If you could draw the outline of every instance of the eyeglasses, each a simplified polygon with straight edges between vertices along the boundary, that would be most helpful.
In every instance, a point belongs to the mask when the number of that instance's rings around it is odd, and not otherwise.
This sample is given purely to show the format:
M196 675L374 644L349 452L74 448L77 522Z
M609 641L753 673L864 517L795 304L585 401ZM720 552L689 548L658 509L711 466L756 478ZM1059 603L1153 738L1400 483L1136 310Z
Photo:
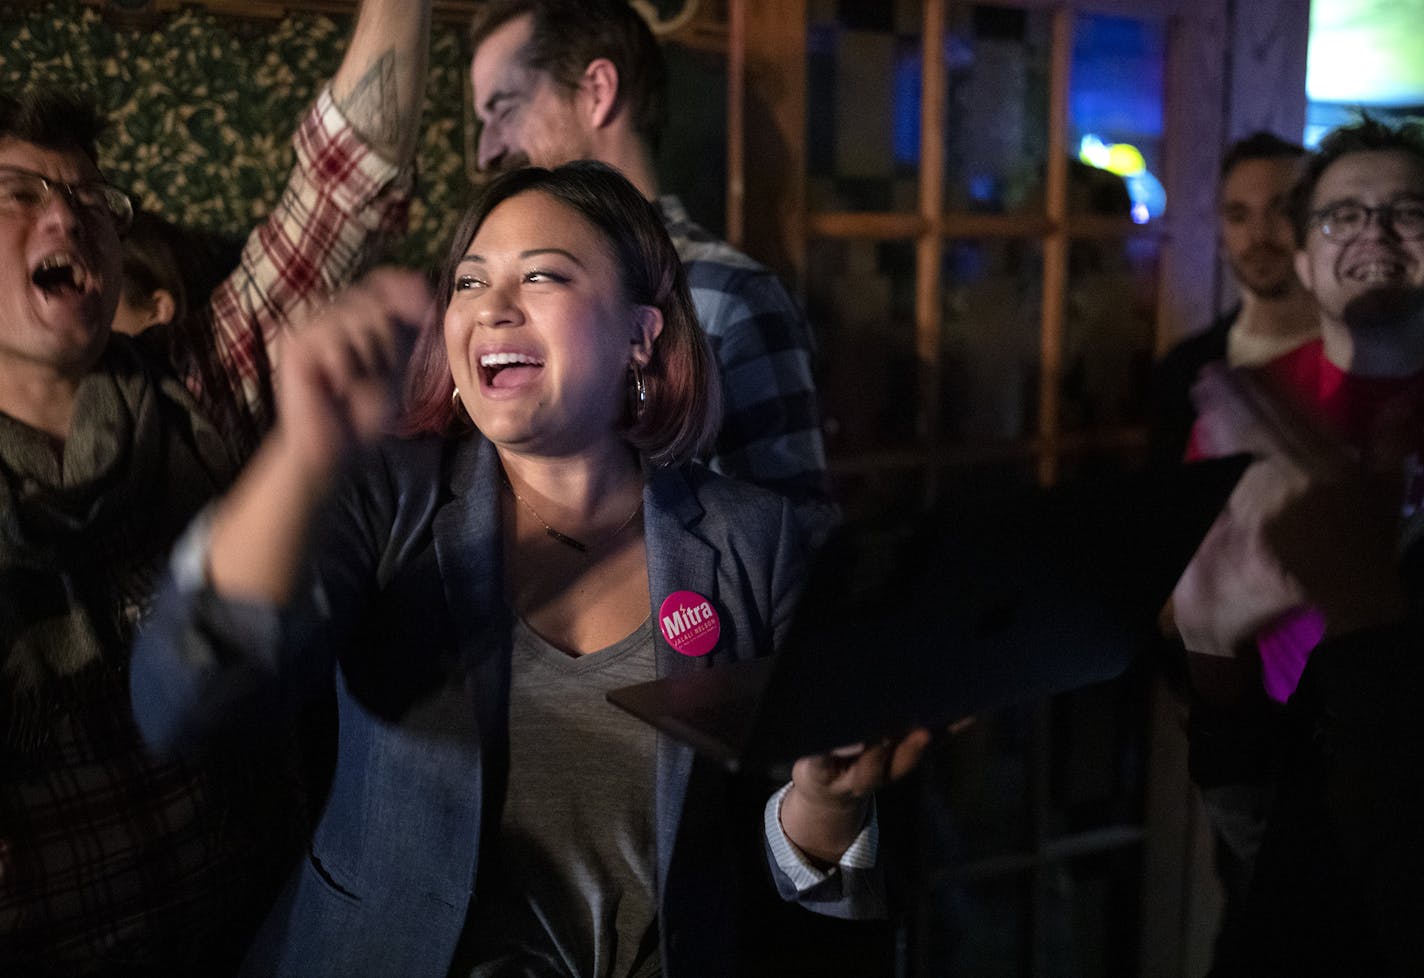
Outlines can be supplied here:
M1362 233L1372 218L1378 221L1380 226L1389 229L1402 240L1417 240L1424 237L1424 200L1409 199L1372 208L1357 202L1343 202L1315 212L1311 215L1311 223L1318 226L1324 237L1341 244L1350 242Z
M133 206L128 196L115 186L101 181L70 183L52 180L38 173L22 168L0 165L0 212L34 218L48 206L56 192L62 193L67 203L74 212L89 219L99 214L112 220L121 235L127 230L133 219Z

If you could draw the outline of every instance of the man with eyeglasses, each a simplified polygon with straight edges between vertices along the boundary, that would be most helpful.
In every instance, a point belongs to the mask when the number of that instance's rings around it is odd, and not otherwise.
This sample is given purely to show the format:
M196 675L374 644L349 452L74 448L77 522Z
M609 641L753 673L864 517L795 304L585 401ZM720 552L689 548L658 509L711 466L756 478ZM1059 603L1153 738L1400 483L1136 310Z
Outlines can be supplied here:
M280 203L247 242L239 266L214 294L206 313L220 364L241 405L216 397L199 376L178 376L157 345L109 332L121 288L121 238L133 214L128 197L104 181L95 158L99 122L91 108L57 95L0 96L0 974L9 976L230 975L298 851L300 807L295 762L270 730L199 757L154 757L145 752L128 704L128 644L144 616L173 540L205 503L227 485L270 415L270 362L288 325L360 271L374 246L401 224L410 198L410 167L424 95L430 0L364 0L342 65L296 130L296 164Z
M121 235L128 230L133 218L132 202L125 192L103 180L84 181L73 183L52 180L37 172L16 166L0 166L0 209L9 214L36 219L48 205L55 194L61 195L74 213L82 215L88 220L106 218L113 223Z
M1317 302L1321 338L1257 370L1209 374L1198 386L1194 451L1205 456L1250 451L1258 456L1173 594L1175 620L1188 650L1195 694L1190 726L1192 778L1205 788L1245 787L1237 817L1257 822L1260 842L1247 897L1229 941L1219 943L1213 975L1424 974L1424 722L1424 634L1416 610L1424 593L1422 535L1424 494L1424 126L1393 127L1368 119L1327 135L1293 192L1297 275Z
M1351 131L1338 131L1320 155L1325 167L1312 166L1313 185L1308 176L1300 193L1300 205L1307 209L1298 222L1301 246L1296 259L1297 274L1319 302L1325 361L1356 377L1408 378L1424 368L1424 243L1424 156L1389 144L1384 126L1367 122ZM1348 153L1326 153L1346 139L1358 140L1362 148Z

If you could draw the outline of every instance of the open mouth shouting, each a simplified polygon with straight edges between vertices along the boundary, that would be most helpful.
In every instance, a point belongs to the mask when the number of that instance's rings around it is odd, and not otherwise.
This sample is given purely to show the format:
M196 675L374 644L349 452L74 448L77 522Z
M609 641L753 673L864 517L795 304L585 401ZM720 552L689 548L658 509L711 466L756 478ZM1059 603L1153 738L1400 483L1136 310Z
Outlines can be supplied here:
M532 381L544 367L544 360L530 354L514 351L502 351L482 354L479 358L479 372L482 386L497 390L510 389L521 386Z
M44 256L31 270L31 281L47 301L81 299L87 296L97 294L100 290L98 280L90 271L87 265L71 251L56 251Z

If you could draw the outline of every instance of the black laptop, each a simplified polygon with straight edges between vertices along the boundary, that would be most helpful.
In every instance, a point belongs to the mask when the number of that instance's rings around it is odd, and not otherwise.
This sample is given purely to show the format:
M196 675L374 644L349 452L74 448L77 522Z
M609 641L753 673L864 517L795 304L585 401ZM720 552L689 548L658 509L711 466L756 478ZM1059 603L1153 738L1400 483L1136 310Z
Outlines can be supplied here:
M1250 460L1236 456L1166 469L1082 480L1047 491L963 493L914 518L847 525L836 533L814 562L789 638L776 656L734 663L610 691L608 700L731 768L784 773L798 757L927 725L934 730L965 716L1066 691L1117 677L1155 633L1158 612Z

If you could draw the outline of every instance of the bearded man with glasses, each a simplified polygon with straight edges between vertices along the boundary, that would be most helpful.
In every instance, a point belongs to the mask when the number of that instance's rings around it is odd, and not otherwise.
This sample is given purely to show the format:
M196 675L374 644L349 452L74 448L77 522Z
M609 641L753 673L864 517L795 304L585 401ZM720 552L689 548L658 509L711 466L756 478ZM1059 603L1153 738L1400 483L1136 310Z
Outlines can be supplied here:
M1240 914L1227 922L1212 975L1424 975L1424 721L1420 720L1424 691L1424 434L1424 128L1365 121L1327 134L1292 193L1296 272L1317 305L1321 338L1256 370L1213 373L1198 384L1193 451L1204 456L1250 451L1258 456L1175 590L1172 612L1189 654L1194 691L1190 768L1210 807L1237 803L1235 811L1212 813L1257 826L1252 880Z
M0 96L0 974L19 977L230 975L299 849L301 802L290 744L258 730L203 756L155 758L143 749L128 698L129 644L147 612L171 543L202 506L226 487L271 417L270 363L288 326L361 271L371 252L405 217L427 65L430 0L364 0L343 63L296 130L296 166L276 208L248 240L238 267L216 291L203 314L231 399L166 361L166 345L109 333L123 283L121 238L133 217L129 198L104 180L95 159L100 123L92 108L58 95Z

